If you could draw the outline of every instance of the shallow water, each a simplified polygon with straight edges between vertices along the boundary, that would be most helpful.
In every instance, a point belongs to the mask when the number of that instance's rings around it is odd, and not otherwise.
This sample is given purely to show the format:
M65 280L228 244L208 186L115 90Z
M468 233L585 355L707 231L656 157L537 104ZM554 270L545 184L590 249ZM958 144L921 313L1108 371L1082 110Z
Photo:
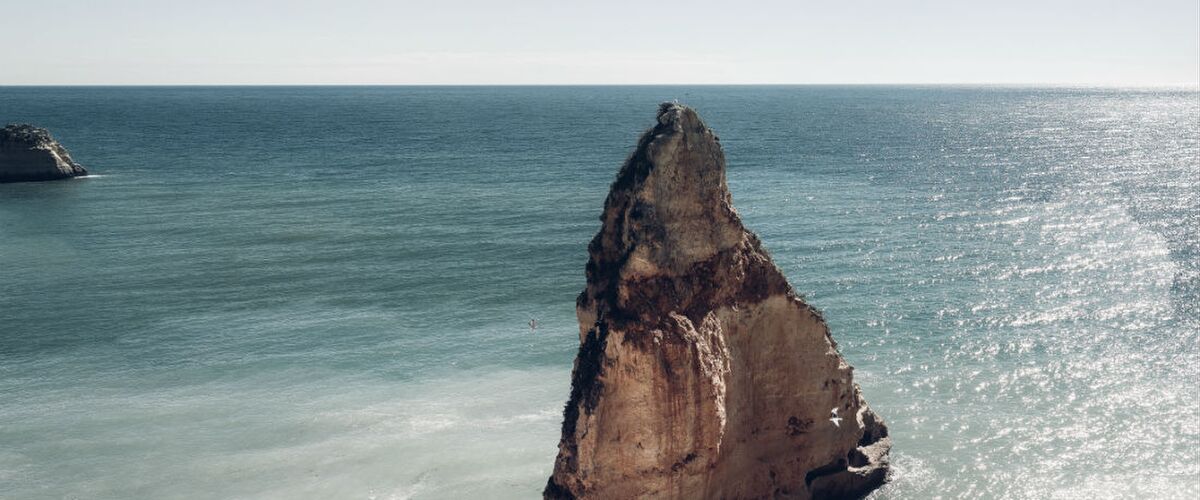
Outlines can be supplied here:
M0 497L18 498L526 498L538 495L552 465L577 337L573 303L608 184L661 100L678 99L699 109L725 145L735 204L795 287L825 314L870 403L892 428L896 477L876 498L1200 497L1200 116L1200 94L1195 91L960 87L813 87L0 88L0 120L47 126L96 177L65 182L0 185Z

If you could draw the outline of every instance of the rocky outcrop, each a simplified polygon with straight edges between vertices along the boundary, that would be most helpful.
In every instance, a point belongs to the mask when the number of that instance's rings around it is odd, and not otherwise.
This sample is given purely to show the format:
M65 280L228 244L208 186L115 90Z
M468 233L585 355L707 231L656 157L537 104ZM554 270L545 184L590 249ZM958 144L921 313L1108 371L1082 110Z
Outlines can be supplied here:
M733 206L725 177L725 159L717 138L691 108L666 103L659 109L657 125L640 138L637 148L618 174L605 203L601 229L590 244L586 288L576 300L581 334L554 472L544 491L545 498L854 498L864 495L887 480L889 440L885 423L868 408L820 313L798 297L752 232L746 230Z
M72 160L65 148L52 138L47 130L29 125L8 125L0 130L0 182L14 182L56 180L86 175L86 170L80 165Z

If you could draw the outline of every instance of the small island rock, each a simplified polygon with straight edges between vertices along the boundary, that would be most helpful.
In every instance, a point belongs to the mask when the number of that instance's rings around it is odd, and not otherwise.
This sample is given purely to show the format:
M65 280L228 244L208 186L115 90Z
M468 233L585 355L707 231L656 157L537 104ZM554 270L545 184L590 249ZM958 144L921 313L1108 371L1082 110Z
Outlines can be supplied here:
M80 165L74 161L64 147L52 138L47 129L26 125L10 125L0 129L0 182L15 182L57 180L87 175L87 171Z

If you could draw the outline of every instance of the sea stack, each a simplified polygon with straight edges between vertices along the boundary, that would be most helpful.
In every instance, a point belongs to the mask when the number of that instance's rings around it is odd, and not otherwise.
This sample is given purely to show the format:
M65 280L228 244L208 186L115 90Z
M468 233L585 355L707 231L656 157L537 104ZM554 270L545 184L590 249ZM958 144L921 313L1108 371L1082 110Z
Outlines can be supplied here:
M545 498L668 498L691 499L777 498L859 498L887 481L889 440L885 423L868 408L820 313L800 299L764 249L758 237L745 228L734 208L725 177L726 163L717 137L690 107L668 103L660 106L656 126L641 137L633 154L622 167L605 202L601 229L590 244L586 287L577 300L581 344L576 358L555 469L543 493Z
M87 171L80 165L73 161L66 149L51 137L46 129L25 124L21 125L8 125L0 130L0 183L7 182L42 181L63 179L86 175Z

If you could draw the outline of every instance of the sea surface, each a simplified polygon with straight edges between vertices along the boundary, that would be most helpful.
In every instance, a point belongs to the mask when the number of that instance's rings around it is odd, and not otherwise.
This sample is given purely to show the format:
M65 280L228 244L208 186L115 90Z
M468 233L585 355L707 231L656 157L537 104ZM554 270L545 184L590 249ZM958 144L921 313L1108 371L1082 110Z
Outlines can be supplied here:
M536 498L551 472L578 334L573 301L584 285L585 254L611 180L661 102L676 99L697 108L724 144L735 205L798 291L823 311L870 404L892 429L895 478L873 498L1198 498L1200 492L1200 93L1193 89L864 86L649 87L398 87L42 88L0 87L0 122L29 122L48 128L94 176L70 181L0 185L0 499L343 498L349 499Z

